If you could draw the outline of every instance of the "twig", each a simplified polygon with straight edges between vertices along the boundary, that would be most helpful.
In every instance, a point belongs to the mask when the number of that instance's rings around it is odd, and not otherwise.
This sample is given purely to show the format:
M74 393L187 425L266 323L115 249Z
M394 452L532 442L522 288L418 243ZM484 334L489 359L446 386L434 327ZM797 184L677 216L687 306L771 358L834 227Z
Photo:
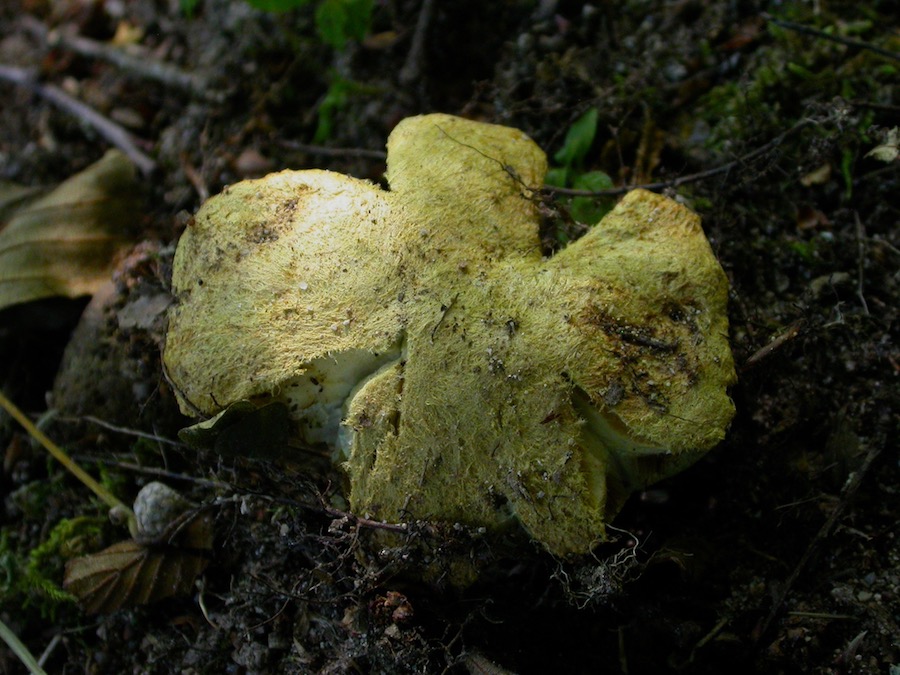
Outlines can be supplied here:
M22 19L22 23L27 30L45 41L49 47L62 47L83 56L107 61L123 71L141 78L152 80L189 93L206 93L207 83L203 78L195 74L188 73L170 64L143 55L139 56L127 52L123 48L102 43L69 32L57 30L48 30L43 23L32 17L25 15Z
M115 425L104 420L90 415L85 415L81 417L58 417L58 421L69 423L79 423L83 421L89 422L115 432L155 441L160 443L184 447L184 444L177 441L145 432Z
M764 359L768 357L777 350L800 335L806 324L805 319L801 318L796 320L791 324L782 332L765 345L752 354L745 362L741 370L745 371L754 366Z
M113 47L79 36L53 31L48 34L48 45L53 46L58 44L81 55L105 60L125 72L142 78L156 81L191 94L206 92L206 83L201 77L183 71L172 65L144 56L135 56L119 48Z
M180 154L182 168L185 174L197 193L200 202L205 202L209 196L209 189L202 175L194 166L190 160L188 153L183 150Z
M415 29L411 46L405 62L399 73L399 83L404 86L409 86L419 79L422 71L425 40L428 26L430 24L434 0L423 0Z
M855 619L856 617L852 615L821 612L792 610L786 613L790 616L828 620L844 620Z
M725 616L718 621L710 630L707 634L702 637L693 647L687 659L682 663L675 665L675 670L681 670L686 669L689 665L693 664L698 651L719 635L732 619L730 616Z
M104 138L119 149L147 176L156 169L155 161L138 149L131 136L125 129L54 85L50 84L40 84L29 71L21 68L0 64L0 79L28 88L93 128Z
M883 104L859 100L852 100L848 102L853 106L857 107L875 110L883 112L891 112L895 113L900 112L900 105Z
M182 481L205 487L216 489L224 489L239 490L235 486L230 483L223 481L201 478L156 467L149 467L131 463L118 461L112 459L92 457L92 461L119 469L145 475L176 481Z
M727 173L739 166L747 163L769 152L777 147L789 137L795 134L802 129L815 123L812 119L803 119L765 144L725 164L701 172L685 175L666 181L652 183L627 185L595 191L544 186L543 191L548 194L558 194L570 196L580 196L593 197L622 195L632 190L641 189L656 191L671 188L676 188L681 185L710 178Z
M309 154L330 157L354 157L372 159L382 161L386 159L387 155L384 151L364 149L365 148L333 148L324 146L305 144L290 140L283 140L279 143L284 147Z
M835 524L843 514L865 478L870 468L881 452L881 446L875 446L869 450L861 466L856 471L851 473L843 488L840 500L814 537L780 591L777 595L769 613L756 633L756 640L760 641L767 632L771 625L782 609L784 603L793 586L818 548L819 544L828 537Z
M62 633L57 631L44 649L41 655L38 659L38 664L40 667L44 667L54 651L60 643L62 639Z
M311 504L293 499L269 495L256 490L231 483L227 481L204 479L152 467L144 467L139 465L102 458L91 458L96 462L121 469L168 479L188 482L208 487L231 490L236 494L251 496L268 500L277 503L304 509L308 511L346 520L347 522L360 527L385 530L400 533L406 533L410 530L406 523L389 523L362 517L328 506L320 496L318 505Z
M336 518L343 519L357 526L383 530L400 533L405 533L409 531L407 524L403 523L389 523L362 517L327 506L324 503L320 506L326 515Z
M871 44L863 41L831 34L824 31L801 24L777 18L767 13L762 13L762 18L767 21L786 29L824 39L851 47L867 50L893 60L900 61L900 54Z

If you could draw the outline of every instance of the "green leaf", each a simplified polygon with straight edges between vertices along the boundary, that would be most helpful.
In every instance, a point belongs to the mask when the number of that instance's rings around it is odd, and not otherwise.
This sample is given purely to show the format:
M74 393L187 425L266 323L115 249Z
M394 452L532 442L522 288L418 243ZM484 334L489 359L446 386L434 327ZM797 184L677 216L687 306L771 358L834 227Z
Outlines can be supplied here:
M546 185L557 187L566 187L568 176L568 170L565 166L558 168L553 168L547 171L544 181Z
M200 0L180 0L180 8L182 12L187 18L191 18L194 16L194 12L199 1Z
M616 201L610 198L594 197L574 197L570 203L569 210L572 217L578 222L591 225L595 224L613 208ZM593 190L602 190L614 187L612 179L602 171L592 171L579 175L574 180L573 185L576 189Z
M593 142L596 132L599 116L598 108L591 108L575 121L567 132L563 147L554 155L554 159L557 163L567 166L578 165L583 161Z
M792 62L788 62L786 65L788 71L798 77L802 79L810 79L814 76L812 72L803 66L797 63Z
M592 226L605 216L612 208L612 204L606 204L605 201L597 201L597 198L585 197L577 197L572 200L569 210L572 217L577 222Z
M852 170L853 172L854 154L850 149L844 149L842 153L841 162L841 171L845 186L845 198L850 199L852 195L853 179Z
M609 189L614 187L614 183L609 175L601 171L591 171L578 175L574 180L573 187L579 189L596 191Z
M815 251L813 245L809 241L795 241L789 242L788 247L801 258L806 262L810 262L814 259Z
M350 81L342 78L338 78L332 81L318 108L318 122L316 131L313 139L315 143L320 143L330 138L332 134L334 121L334 113L346 105L350 95L354 90L354 84Z
M260 10L274 13L285 12L302 6L308 4L310 0L245 0L248 4Z
M316 11L316 25L319 35L323 41L336 49L342 49L350 39L359 40L364 38L368 32L371 21L371 16L374 6L373 0L324 0L318 7Z

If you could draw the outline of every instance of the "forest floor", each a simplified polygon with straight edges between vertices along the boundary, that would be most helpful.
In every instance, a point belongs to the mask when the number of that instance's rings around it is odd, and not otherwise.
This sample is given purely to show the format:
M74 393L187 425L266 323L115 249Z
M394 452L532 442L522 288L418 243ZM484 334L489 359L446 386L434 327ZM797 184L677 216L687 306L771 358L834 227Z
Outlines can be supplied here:
M4 448L0 549L0 617L50 672L125 673L651 673L900 673L900 466L897 450L900 355L897 348L900 165L897 150L900 13L896 2L635 1L631 2L380 0L374 3L324 0L284 13L263 12L239 1L200 0L189 13L175 0L24 0L0 5L0 181L50 187L86 168L111 148L110 129L121 126L137 165L140 192L129 205L128 244L89 298L12 302L0 312L0 389L126 503L150 480L164 481L210 513L215 532L205 572L176 596L107 613L87 613L61 589L65 561L128 538L106 518L107 509L0 411L0 448ZM609 541L581 559L559 560L526 542L513 549L459 528L416 522L398 545L383 547L376 528L339 513L342 474L326 463L302 458L263 459L189 450L174 439L188 425L160 368L175 244L191 213L228 184L281 169L324 168L379 182L386 136L403 117L437 111L520 128L553 157L575 122L594 107L598 112L595 134L576 168L606 173L614 186L651 184L695 209L730 282L731 339L739 378L731 393L738 410L725 441L690 469L632 497L611 528ZM454 555L480 556L482 576L464 590L420 577L422 564ZM322 19L325 6L347 12L346 42ZM563 221L548 224L550 247L578 235ZM14 652L0 644L1 672L25 672ZM59 99L83 101L99 118L64 104ZM594 206L607 209L617 197L604 196Z

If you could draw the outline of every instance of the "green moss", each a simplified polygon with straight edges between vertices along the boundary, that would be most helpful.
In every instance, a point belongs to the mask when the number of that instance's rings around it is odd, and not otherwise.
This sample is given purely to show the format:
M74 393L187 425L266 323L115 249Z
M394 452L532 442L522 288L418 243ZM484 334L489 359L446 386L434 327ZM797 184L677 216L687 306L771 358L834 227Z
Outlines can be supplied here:
M43 618L52 617L59 605L74 602L75 598L61 588L57 580L61 579L65 560L79 554L97 548L107 519L98 517L78 517L62 519L52 528L43 542L30 550L20 549L11 533L5 530L0 533L0 606L28 608L35 608Z

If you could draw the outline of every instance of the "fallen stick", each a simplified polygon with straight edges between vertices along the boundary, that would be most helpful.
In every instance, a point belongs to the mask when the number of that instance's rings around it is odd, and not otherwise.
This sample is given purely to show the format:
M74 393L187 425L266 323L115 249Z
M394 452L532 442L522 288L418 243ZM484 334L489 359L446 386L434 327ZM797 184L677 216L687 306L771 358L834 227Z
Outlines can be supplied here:
M123 152L139 169L145 175L151 174L156 168L156 162L137 147L130 133L122 127L87 105L71 96L55 85L39 83L31 72L22 68L0 64L0 79L29 89L89 126L109 142Z
M42 40L51 48L60 47L74 52L82 56L102 60L114 65L126 74L159 82L169 87L176 88L191 94L206 96L208 87L204 78L196 74L186 72L171 64L139 54L132 53L121 47L100 42L63 30L49 30L43 23L26 14L21 20L23 27Z
M811 119L803 119L765 144L731 161L716 167L696 173L683 175L670 180L652 183L624 185L613 188L592 191L588 190L544 186L544 193L572 196L598 197L603 196L618 196L636 189L643 189L651 191L658 191L669 188L675 188L681 185L710 178L724 174L763 155L776 148L785 140L807 126L816 123Z

